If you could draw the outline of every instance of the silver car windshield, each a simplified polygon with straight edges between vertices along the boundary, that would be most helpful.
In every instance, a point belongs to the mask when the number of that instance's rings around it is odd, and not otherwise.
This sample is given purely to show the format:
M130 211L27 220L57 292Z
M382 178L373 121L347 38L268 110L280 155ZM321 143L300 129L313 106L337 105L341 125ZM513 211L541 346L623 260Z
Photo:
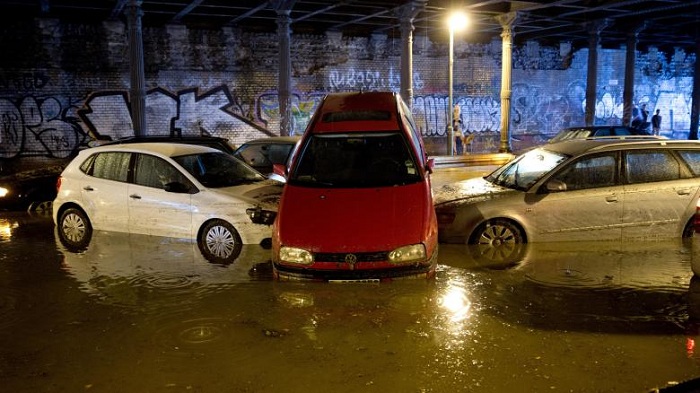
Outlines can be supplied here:
M227 187L266 180L264 176L241 161L228 154L227 153L209 153L197 154L174 157L172 158L192 175L201 183L206 187L215 188Z
M570 156L540 148L532 150L521 155L512 161L504 165L486 177L485 180L504 187L526 191L536 182Z

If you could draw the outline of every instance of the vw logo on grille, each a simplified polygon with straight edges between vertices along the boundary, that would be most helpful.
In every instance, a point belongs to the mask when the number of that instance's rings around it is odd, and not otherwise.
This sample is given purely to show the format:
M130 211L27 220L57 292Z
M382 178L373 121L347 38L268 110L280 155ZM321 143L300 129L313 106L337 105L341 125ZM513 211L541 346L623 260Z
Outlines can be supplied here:
M345 259L344 259L346 263L353 264L357 263L357 259L356 255L352 254L346 254Z

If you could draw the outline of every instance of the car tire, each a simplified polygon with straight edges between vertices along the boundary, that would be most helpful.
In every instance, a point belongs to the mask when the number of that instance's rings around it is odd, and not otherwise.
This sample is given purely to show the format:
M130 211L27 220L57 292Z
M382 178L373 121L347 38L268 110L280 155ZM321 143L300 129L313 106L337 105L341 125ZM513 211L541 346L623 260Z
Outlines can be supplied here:
M521 228L510 220L502 219L494 219L486 222L478 227L471 236L469 242L472 248L472 253L481 260L500 265L508 266L513 264L517 264L522 258L525 252L526 246L525 247L526 239Z
M207 222L202 228L198 240L198 245L204 257L211 262L222 264L230 264L240 255L242 247L242 242L239 234L233 226L225 221L217 219Z
M69 208L61 213L57 227L59 238L63 244L67 248L72 251L79 251L84 249L89 245L93 231L90 220L84 212L77 208Z

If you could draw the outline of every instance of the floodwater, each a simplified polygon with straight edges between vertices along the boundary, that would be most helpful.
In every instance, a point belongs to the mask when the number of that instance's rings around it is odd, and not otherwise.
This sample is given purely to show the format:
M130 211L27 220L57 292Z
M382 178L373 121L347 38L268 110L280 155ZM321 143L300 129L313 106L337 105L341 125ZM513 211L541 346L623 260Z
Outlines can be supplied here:
M88 249L79 254L68 251L58 242L50 218L19 213L0 213L0 392L264 392L643 392L700 377L700 350L694 346L699 334L695 324L700 317L700 290L692 279L693 241L527 245L508 260L487 260L465 245L440 245L439 268L435 279L356 284L276 282L270 279L269 251L257 246L245 246L241 257L228 267L208 263L192 243L154 237L96 233Z

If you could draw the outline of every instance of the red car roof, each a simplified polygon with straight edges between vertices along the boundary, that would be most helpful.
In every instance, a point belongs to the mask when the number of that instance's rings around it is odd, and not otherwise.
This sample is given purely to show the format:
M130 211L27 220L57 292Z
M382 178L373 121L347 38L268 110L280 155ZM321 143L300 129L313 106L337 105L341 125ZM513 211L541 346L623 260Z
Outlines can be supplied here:
M312 133L358 132L389 131L399 129L399 121L397 114L399 110L398 95L391 92L364 92L362 93L345 93L329 95L324 99L319 112L312 127Z

